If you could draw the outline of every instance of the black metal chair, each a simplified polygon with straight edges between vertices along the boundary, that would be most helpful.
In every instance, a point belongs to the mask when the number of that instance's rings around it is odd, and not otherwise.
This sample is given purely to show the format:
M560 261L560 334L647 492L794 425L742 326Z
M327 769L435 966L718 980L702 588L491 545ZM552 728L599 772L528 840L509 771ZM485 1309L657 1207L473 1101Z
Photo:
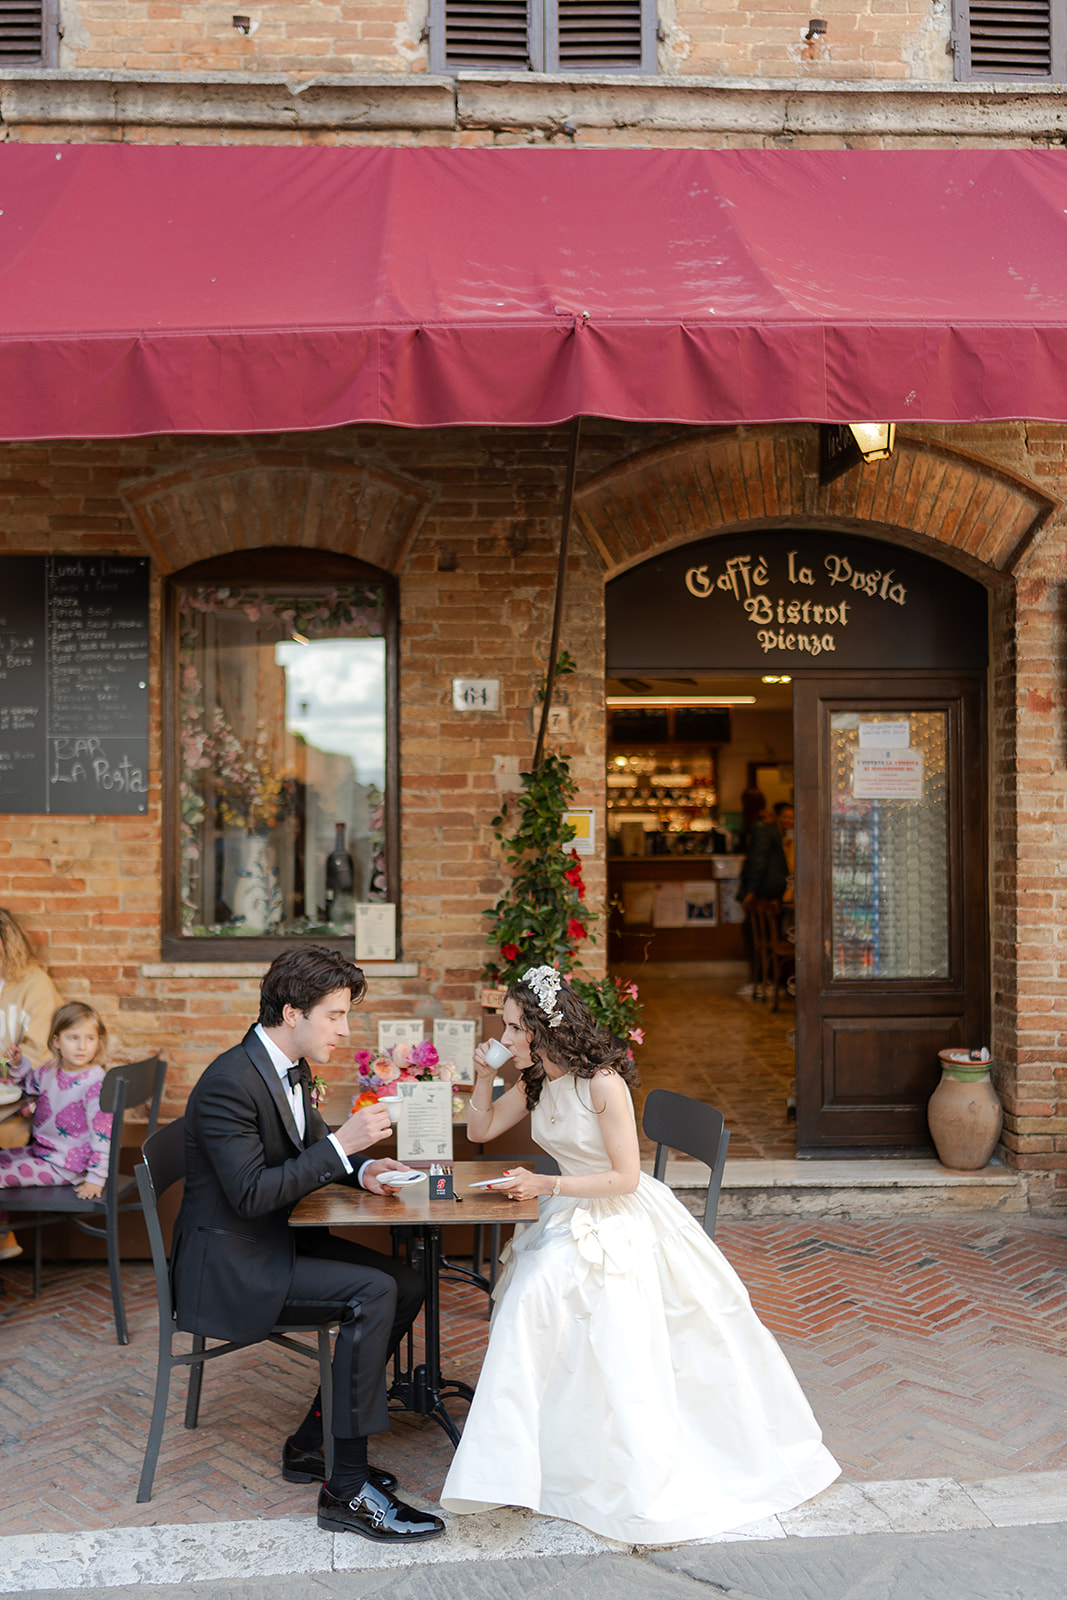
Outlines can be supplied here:
M197 1427L204 1363L235 1351L249 1349L252 1345L227 1342L207 1348L204 1335L192 1335L192 1349L189 1353L174 1352L173 1341L178 1332L170 1285L169 1266L158 1213L158 1199L185 1176L185 1120L183 1116L156 1133L142 1147L143 1162L134 1169L151 1246L159 1310L159 1348L153 1411L137 1497L139 1503L150 1500L166 1416L171 1374L175 1367L186 1366L190 1369L184 1421L188 1430ZM331 1334L339 1325L336 1319L326 1323L277 1323L266 1338L292 1352L318 1361L327 1477L332 1468L332 1397ZM313 1349L290 1336L299 1333L315 1333L316 1345Z
M131 1064L112 1067L105 1075L100 1092L100 1109L113 1115L107 1182L99 1199L80 1199L69 1185L5 1188L0 1195L0 1208L13 1214L28 1213L25 1222L12 1215L15 1230L34 1229L33 1296L40 1296L41 1286L44 1227L69 1219L84 1233L106 1240L117 1340L122 1346L129 1342L122 1288L118 1222L123 1214L141 1210L133 1176L120 1174L123 1126L126 1111L148 1103L148 1135L155 1133L168 1063L157 1055ZM101 1223L85 1220L90 1217L101 1218Z
M672 1091L654 1088L646 1099L642 1122L644 1135L657 1143L653 1175L659 1181L665 1181L668 1152L673 1149L704 1163L711 1168L702 1226L710 1238L714 1238L717 1210L730 1136L721 1113L712 1106Z

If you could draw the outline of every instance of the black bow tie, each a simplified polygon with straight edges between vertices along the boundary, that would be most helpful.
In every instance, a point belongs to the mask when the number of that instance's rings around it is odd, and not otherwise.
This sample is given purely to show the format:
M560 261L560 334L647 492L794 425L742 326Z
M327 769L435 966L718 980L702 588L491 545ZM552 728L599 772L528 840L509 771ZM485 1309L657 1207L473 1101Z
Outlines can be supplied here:
M306 1061L302 1060L288 1068L286 1075L290 1088L296 1088L300 1083L310 1088L312 1081L312 1075Z

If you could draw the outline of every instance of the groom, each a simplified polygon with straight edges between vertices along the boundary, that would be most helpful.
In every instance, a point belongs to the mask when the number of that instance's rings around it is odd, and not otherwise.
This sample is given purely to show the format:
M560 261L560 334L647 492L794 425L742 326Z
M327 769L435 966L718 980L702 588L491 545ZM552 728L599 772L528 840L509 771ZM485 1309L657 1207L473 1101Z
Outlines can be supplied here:
M422 1300L421 1279L403 1264L322 1230L288 1228L289 1213L302 1197L331 1182L343 1181L381 1195L380 1173L401 1164L389 1159L353 1159L391 1131L387 1113L376 1104L357 1112L331 1134L311 1101L309 1060L323 1064L349 1032L348 1011L366 993L363 973L345 957L321 946L293 947L275 959L262 982L259 1021L242 1040L211 1063L190 1094L186 1112L186 1179L172 1250L172 1273L179 1329L248 1345L264 1339L275 1323L340 1319L333 1357L333 1468L318 1501L318 1526L387 1543L412 1543L443 1534L444 1522L397 1499L395 1476L367 1464L367 1435L389 1429L385 1376L387 1359L413 1321ZM283 1451L283 1474L288 1481L309 1482L325 1478L320 1399L317 1395L306 1417Z

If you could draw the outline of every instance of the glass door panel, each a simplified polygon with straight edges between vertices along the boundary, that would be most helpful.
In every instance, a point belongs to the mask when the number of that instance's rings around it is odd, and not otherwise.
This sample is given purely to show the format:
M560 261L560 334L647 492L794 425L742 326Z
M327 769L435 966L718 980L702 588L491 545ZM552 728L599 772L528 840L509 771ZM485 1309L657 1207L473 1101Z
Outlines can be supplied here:
M946 710L880 712L837 710L830 712L831 937L832 973L834 980L947 979L950 975L948 717ZM876 730L885 723L884 737Z

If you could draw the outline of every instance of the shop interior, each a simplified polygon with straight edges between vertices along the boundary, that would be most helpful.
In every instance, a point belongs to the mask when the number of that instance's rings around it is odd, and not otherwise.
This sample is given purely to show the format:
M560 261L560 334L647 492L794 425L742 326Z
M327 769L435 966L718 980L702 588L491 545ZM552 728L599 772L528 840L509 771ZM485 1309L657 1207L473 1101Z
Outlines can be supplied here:
M608 955L612 973L638 981L645 1039L637 1060L644 1073L643 1090L663 1086L712 1102L722 1111L731 1130L731 1158L791 1158L794 1154L794 1002L791 983L782 986L775 1011L770 999L737 992L751 980L742 908L737 897L747 832L761 811L793 798L793 688L789 677L632 679L607 681L607 842L610 912Z

